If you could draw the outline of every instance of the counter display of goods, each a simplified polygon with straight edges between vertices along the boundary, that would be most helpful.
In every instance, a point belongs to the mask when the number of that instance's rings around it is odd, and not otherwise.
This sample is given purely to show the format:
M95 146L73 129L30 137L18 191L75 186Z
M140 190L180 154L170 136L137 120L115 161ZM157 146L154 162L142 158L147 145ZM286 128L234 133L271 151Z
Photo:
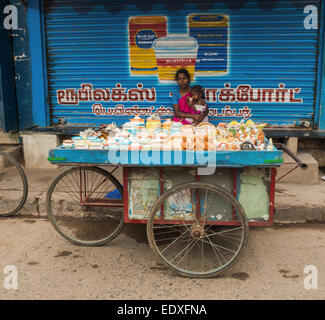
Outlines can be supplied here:
M64 140L60 148L71 149L137 150L155 150L196 151L239 151L244 150L267 151L271 151L275 150L271 138L269 141L265 136L263 130L266 124L257 124L250 120L238 122L234 121L227 123L220 123L216 126L206 122L201 123L197 126L187 125L183 125L179 122L174 122L169 119L162 121L159 117L154 115L145 120L137 116L122 125L122 127L117 127L115 123L107 125L103 125L96 129L90 129L80 132L80 135L72 138L68 140Z

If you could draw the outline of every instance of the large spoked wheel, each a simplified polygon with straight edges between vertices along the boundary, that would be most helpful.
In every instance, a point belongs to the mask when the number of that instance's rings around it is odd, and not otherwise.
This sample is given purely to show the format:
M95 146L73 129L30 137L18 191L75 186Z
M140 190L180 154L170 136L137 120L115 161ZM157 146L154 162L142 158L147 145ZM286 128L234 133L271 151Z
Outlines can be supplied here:
M103 169L96 167L76 167L68 170L59 175L53 182L48 191L46 200L48 217L55 229L66 239L77 245L90 246L97 246L102 245L112 240L121 232L124 225L123 210L123 189L121 185L115 177Z
M227 270L238 258L248 238L248 225L245 213L239 202L228 192L223 187L201 182L193 182L175 186L161 196L154 204L150 212L147 224L147 235L150 246L161 261L174 271L183 276L201 278L213 277Z
M26 201L28 193L28 185L26 176L22 168L16 159L1 151L0 152L0 217L7 217L12 215L18 212L24 205Z

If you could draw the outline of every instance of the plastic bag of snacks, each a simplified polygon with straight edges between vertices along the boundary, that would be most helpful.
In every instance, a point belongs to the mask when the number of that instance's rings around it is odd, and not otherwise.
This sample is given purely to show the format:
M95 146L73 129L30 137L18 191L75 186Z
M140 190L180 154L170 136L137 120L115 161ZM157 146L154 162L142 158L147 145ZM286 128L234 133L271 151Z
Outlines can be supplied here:
M154 115L149 117L146 121L138 116L123 124L122 128L118 128L114 122L107 125L102 125L96 129L91 128L81 132L79 136L63 141L62 148L98 149L145 150L186 150L195 151L242 151L240 150L273 151L273 146L272 139L267 140L263 130L267 123L257 124L251 120L238 122L234 121L227 123L222 122L216 125L209 123L202 123L197 126L187 125L183 125L179 122L174 122L169 119L165 120L161 126L161 120L158 116Z

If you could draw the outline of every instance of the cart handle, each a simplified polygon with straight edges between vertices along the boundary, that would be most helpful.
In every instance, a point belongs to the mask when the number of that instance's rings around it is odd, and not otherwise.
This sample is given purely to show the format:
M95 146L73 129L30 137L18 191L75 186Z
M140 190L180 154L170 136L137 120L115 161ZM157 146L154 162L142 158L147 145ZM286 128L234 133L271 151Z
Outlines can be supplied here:
M309 165L303 162L284 144L280 143L275 143L274 145L279 149L284 151L294 160L295 160L302 170L307 170Z

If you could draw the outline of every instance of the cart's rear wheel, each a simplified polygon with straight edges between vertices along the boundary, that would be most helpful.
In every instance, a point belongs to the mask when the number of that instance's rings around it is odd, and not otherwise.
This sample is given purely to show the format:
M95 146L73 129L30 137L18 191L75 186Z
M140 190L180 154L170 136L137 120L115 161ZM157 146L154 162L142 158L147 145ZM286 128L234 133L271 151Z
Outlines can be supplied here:
M245 213L239 202L228 192L223 187L201 182L193 182L175 186L161 196L154 204L150 212L147 224L147 233L149 244L161 261L178 274L189 277L205 278L216 276L230 267L238 258L247 240L248 234L248 225Z
M123 189L121 185L115 177L103 169L96 167L76 167L68 170L59 175L53 182L48 191L46 200L48 217L56 230L65 238L75 244L87 246L97 246L102 245L112 240L121 232L124 225L123 210Z

